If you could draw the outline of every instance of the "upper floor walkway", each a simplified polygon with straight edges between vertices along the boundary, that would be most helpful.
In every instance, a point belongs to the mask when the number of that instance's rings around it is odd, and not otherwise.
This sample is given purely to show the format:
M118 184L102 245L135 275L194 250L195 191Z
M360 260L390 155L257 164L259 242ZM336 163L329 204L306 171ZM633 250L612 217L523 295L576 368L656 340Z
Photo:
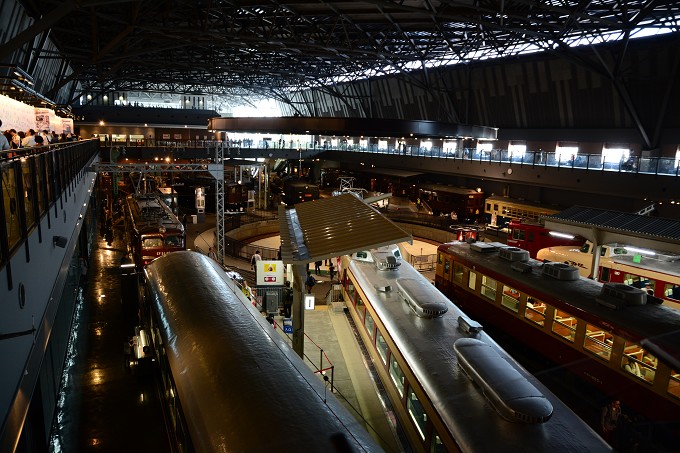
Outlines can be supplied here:
M680 157L643 157L624 152L615 156L607 154L572 154L563 152L543 150L516 152L503 149L461 148L449 146L429 146L402 144L393 145L367 144L354 144L347 141L335 143L330 140L320 142L293 140L285 141L250 139L219 141L211 140L148 140L107 142L104 146L124 147L141 152L145 149L158 149L188 156L211 157L217 147L223 148L225 156L249 158L258 157L279 157L282 152L292 154L286 158L310 158L325 152L333 151L440 159L448 161L462 161L529 166L534 167L569 168L593 171L624 172L676 177L680 176Z

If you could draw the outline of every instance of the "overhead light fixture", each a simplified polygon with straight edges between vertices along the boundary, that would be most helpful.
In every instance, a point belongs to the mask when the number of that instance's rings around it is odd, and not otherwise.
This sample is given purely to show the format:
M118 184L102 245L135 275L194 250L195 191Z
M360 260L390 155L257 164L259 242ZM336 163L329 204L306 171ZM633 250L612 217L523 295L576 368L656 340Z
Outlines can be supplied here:
M573 235L568 234L554 231L550 231L549 234L550 236L567 239L571 239L570 240L575 238L575 236Z
M645 255L652 256L656 255L656 252L647 249L643 249L635 247L626 246L625 249L630 252L637 253Z

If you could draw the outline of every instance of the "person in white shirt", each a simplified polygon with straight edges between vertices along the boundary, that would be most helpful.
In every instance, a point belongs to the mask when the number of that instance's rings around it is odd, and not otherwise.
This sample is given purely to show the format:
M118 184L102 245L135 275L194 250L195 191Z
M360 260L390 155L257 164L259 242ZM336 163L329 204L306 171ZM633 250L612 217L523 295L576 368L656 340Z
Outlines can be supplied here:
M31 147L35 146L35 132L33 129L29 129L26 133L26 135L23 139L21 145L22 143L22 147Z
M258 263L261 259L260 251L258 249L255 253L251 258L251 270L256 270L257 266L257 261Z

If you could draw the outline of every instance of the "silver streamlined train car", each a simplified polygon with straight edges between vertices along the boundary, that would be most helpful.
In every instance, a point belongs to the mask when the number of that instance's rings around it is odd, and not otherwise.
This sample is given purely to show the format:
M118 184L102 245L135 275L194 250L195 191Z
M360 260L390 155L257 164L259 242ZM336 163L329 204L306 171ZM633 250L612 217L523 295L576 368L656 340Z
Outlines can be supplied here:
M228 451L381 451L380 447L353 416L340 403L324 384L275 332L272 327L241 293L234 291L234 284L216 262L191 250L166 255L153 261L145 269L147 299L154 347L158 356L165 387L164 392L175 426L174 432L182 451L220 452Z
M342 264L344 296L351 314L366 345L396 413L414 451L458 451L585 452L612 451L605 441L541 383L523 368L483 331L483 327L467 316L416 270L405 261L388 269L375 262L374 255L382 260L386 251L394 250L393 246L381 250L356 253L351 257L344 256Z

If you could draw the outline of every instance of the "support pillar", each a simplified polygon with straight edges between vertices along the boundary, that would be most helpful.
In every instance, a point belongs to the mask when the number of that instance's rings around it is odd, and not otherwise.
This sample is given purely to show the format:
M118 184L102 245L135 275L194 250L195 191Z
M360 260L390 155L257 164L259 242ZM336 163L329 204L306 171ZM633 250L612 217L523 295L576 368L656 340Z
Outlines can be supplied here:
M599 230L594 229L592 237L593 237L593 241L592 250L593 254L591 264L592 267L591 278L596 281L598 281L599 273L599 264L601 252L601 244Z
M306 276L307 264L295 264L293 267L293 303L291 313L292 313L293 333L292 342L293 350L302 358L304 358L304 295L305 287L304 283Z

